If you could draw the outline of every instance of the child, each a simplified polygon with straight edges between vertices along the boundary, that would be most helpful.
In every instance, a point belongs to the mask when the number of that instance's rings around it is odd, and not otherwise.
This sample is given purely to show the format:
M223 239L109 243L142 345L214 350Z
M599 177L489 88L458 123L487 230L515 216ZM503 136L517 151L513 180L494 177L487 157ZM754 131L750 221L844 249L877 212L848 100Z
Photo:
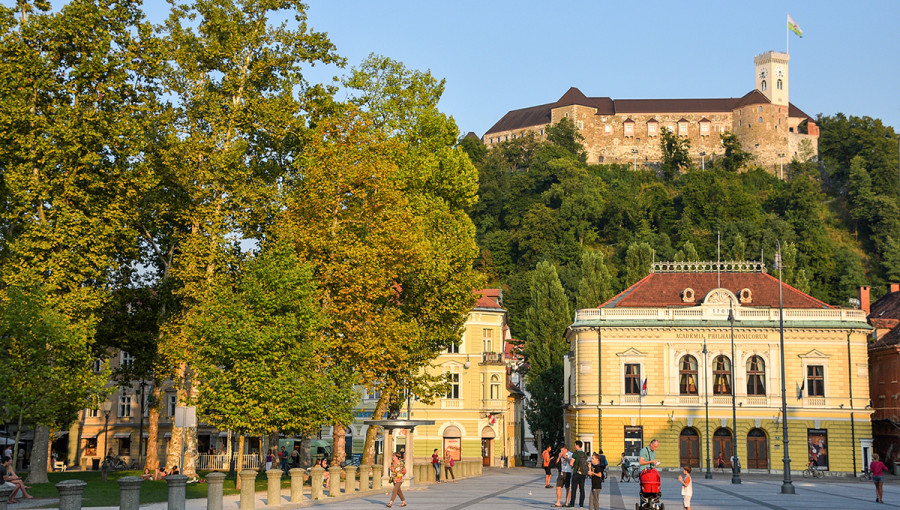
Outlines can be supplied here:
M603 472L606 466L601 464L601 453L593 452L591 459L591 463L589 472L591 481L591 490L589 504L590 510L600 510L599 499L604 475Z
M681 493L683 497L683 505L685 510L690 510L691 504L692 490L691 467L687 465L683 467L683 476L679 475L678 479L681 483L683 487L682 488Z

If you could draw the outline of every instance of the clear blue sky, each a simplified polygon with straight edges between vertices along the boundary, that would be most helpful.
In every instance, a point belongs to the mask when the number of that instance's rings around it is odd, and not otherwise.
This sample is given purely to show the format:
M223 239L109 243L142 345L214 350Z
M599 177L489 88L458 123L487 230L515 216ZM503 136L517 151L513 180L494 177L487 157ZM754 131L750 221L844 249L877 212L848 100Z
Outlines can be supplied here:
M555 101L572 85L587 95L617 98L663 98L740 97L754 87L753 56L769 50L785 51L786 16L789 12L805 33L802 39L790 34L790 101L810 115L838 113L880 118L887 124L900 129L900 1L776 1L736 2L586 1L536 2L525 0L435 2L427 0L308 0L310 27L327 33L352 66L373 52L402 61L410 68L427 69L448 81L440 109L454 117L463 133L472 131L482 136L506 111ZM169 9L163 0L144 0L149 19L160 23ZM308 76L319 83L346 71L316 67Z

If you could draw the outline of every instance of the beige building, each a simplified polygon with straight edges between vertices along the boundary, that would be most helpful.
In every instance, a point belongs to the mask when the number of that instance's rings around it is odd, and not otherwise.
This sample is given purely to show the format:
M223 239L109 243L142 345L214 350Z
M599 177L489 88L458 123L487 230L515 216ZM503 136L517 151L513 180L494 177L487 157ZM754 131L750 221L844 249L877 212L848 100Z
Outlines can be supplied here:
M814 456L823 469L840 472L860 471L869 452L863 448L872 443L867 362L867 336L871 330L863 310L834 308L785 284L782 289L784 312L784 362L787 414L782 416L782 371L779 320L779 281L760 263L723 263L719 273L715 262L699 263L655 263L652 273L597 308L579 310L566 335L572 344L566 367L566 429L568 441L580 439L616 459L623 452L633 455L654 437L662 443L657 453L664 469L687 465L704 468L708 457L714 466L720 452L729 468L733 444L745 470L774 473L782 469L782 421L787 420L792 471L801 471Z
M817 155L818 128L812 118L789 102L789 54L770 51L754 58L755 88L741 97L698 99L612 99L608 97L587 97L577 88L571 88L558 100L552 103L510 111L483 135L482 140L488 147L531 133L544 138L545 127L566 118L572 121L583 136L589 163L654 163L661 160L660 133L666 129L690 142L690 156L700 164L723 155L720 136L727 132L733 133L741 140L743 148L754 156L755 162L780 176L781 164L796 158L803 160Z

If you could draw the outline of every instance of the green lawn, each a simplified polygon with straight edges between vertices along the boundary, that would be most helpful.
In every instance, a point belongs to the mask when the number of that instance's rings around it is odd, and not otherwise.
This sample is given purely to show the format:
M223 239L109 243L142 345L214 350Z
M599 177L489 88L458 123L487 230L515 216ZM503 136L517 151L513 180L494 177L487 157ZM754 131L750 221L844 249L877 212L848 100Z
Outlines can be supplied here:
M56 472L47 474L51 482L47 484L34 484L29 491L35 498L58 498L58 494L55 484L65 480L75 479L87 482L83 496L82 506L86 507L119 506L119 487L117 481L122 476L138 476L142 473L135 471L109 472L107 481L102 481L100 471L86 471L84 472ZM141 504L167 501L168 489L165 481L144 481L141 487ZM207 485L203 483L193 483L186 486L186 495L187 499L205 498L207 494ZM235 480L232 476L225 479L224 490L225 495L239 493L235 488ZM264 473L260 473L255 480L256 491L265 491L267 487L267 478ZM282 481L282 488L290 488L290 480L287 476ZM205 478L206 472L200 472L200 478Z

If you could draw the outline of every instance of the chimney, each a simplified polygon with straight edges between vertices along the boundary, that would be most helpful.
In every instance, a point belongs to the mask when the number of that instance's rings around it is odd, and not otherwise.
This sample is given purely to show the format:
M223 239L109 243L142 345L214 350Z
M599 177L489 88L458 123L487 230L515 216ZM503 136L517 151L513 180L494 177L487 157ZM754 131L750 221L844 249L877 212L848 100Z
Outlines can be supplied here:
M900 283L889 283L888 287L889 291L889 293L895 293L899 291L900 291Z
M860 286L858 289L858 296L860 304L860 309L864 311L868 315L870 312L870 287L866 286Z

